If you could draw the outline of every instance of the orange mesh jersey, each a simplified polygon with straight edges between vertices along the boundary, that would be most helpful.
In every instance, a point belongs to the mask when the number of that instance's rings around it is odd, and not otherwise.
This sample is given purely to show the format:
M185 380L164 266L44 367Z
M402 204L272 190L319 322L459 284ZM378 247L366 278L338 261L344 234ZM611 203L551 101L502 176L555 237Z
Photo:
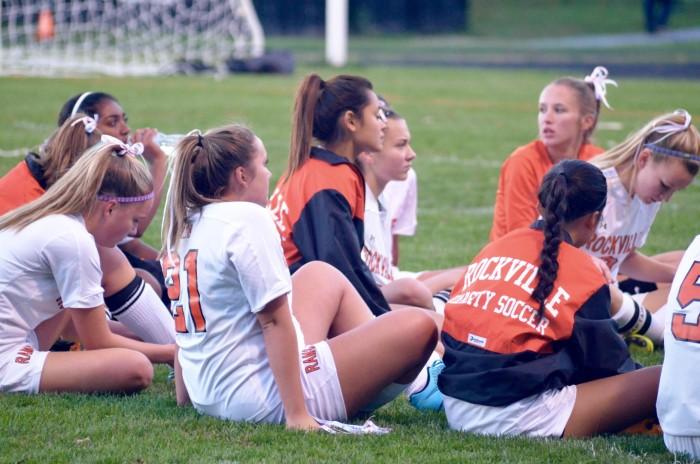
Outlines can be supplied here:
M322 148L314 147L311 151L311 157L285 182L279 181L267 207L272 211L281 239L285 257L292 273L304 264L316 260L323 261L334 266L344 274L357 290L374 314L380 314L389 310L389 306L375 282L371 273L361 258L364 230L365 184L360 171L348 160Z
M538 217L537 208L538 201L537 196L541 182L544 176L553 165L544 145L539 139L524 146L519 147L506 159L501 168L496 195L492 228L488 240L493 241L518 228L530 226ZM583 144L576 158L587 161L605 150L590 144Z
M543 391L610 375L635 368L624 343L617 333L610 317L610 292L603 276L586 253L565 242L560 245L558 258L559 270L550 295L545 300L545 310L541 318L538 313L539 304L531 295L538 281L537 275L544 235L540 230L522 228L486 246L472 262L454 288L445 308L443 335L446 368L440 376L440 389L445 394L471 403L502 406Z

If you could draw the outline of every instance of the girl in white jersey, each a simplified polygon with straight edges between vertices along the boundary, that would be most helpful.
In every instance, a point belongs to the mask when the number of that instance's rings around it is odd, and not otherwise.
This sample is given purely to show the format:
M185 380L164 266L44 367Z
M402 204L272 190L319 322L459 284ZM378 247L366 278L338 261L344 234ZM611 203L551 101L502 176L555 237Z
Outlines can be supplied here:
M153 185L147 169L134 155L139 147L127 146L116 140L97 145L90 150L40 198L0 218L0 311L0 392L133 392L148 387L152 377L152 362L173 363L174 345L153 345L121 337L109 331L105 318L100 266L96 245L112 246L137 227L139 221L151 207ZM47 352L70 317L87 352Z
M374 319L363 300L341 273L325 263L311 262L290 277L272 216L266 208L270 175L263 143L248 129L235 125L185 137L176 147L175 164L168 196L164 226L164 270L175 312L178 348L176 384L179 405L190 400L199 412L231 420L287 424L288 428L317 428L315 418L342 420L381 404L374 399L397 394L413 379L425 364L437 341L436 325L423 311L411 310L392 312Z
M384 188L392 181L406 180L416 155L410 144L411 135L405 120L380 97L387 120L383 146L380 152L371 153L365 152L360 155L358 164L365 178L365 205L363 259L372 273L377 284L389 303L409 305L433 309L433 294L451 287L463 274L464 268L430 271L415 273L399 272L393 262L393 242L391 218L385 204Z
M661 203L669 201L674 193L687 187L697 173L700 166L696 157L700 150L700 135L691 122L691 115L683 109L656 118L619 145L595 158L591 162L602 170L608 182L608 200L596 233L583 249L606 262L614 279L620 273L633 279L649 282L668 283L672 281L680 256L678 252L648 258L637 250L643 246ZM663 340L663 308L657 309L665 302L668 292L667 288L635 297L636 302L626 296L621 308L613 317L622 333L642 333L660 344ZM645 307L658 310L654 316L635 303L643 301Z

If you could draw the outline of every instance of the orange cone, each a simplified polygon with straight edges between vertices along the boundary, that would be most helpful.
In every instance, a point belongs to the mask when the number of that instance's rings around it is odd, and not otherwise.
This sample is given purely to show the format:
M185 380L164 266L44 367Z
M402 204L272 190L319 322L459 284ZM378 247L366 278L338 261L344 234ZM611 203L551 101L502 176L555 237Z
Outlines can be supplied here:
M40 10L37 24L36 33L36 37L39 42L47 41L53 39L55 31L55 26L53 16L51 10L47 8Z

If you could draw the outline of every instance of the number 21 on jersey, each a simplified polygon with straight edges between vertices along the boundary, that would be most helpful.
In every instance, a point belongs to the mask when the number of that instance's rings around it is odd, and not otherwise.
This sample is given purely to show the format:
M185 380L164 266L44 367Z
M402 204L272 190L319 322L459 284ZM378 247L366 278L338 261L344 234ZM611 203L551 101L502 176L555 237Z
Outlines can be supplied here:
M201 307L200 298L197 282L197 260L198 250L189 250L185 255L183 263L178 254L172 253L164 257L162 265L169 298L174 308L175 329L177 333L199 333L206 332L206 321Z
M672 335L678 340L696 343L700 343L700 327L698 317L698 310L691 313L679 312L674 312L672 319ZM685 308L694 302L700 301L700 261L695 261L690 268L682 282L676 298L681 309Z

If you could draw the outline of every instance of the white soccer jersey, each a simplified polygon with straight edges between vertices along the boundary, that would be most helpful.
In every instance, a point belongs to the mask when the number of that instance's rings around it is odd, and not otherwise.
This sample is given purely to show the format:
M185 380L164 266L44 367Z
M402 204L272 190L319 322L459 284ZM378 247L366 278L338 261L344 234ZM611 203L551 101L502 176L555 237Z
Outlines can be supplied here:
M631 198L622 183L615 168L611 167L601 171L606 176L608 192L606 205L595 235L584 247L589 254L600 258L606 262L614 278L616 278L621 264L631 252L643 246L645 242L661 203L644 204L637 196Z
M204 207L201 215L194 217L190 236L180 240L177 257L166 258L166 284L180 294L173 298L180 361L185 385L195 407L216 404L226 419L278 423L284 421L284 411L269 363L262 332L255 315L274 299L291 291L291 278L283 256L279 235L268 210L256 204L236 201L210 204Z
M397 235L414 236L417 224L417 178L416 173L412 167L408 173L407 179L402 181L392 181L387 184L382 194L383 204L387 210L390 221L392 234Z
M392 247L391 226L387 212L383 205L383 195L380 195L380 201L376 198L370 188L366 185L364 225L364 245L360 255L372 273L375 281L380 286L385 285L394 280L392 261Z
M664 358L657 402L657 412L663 432L670 435L700 437L700 376L696 370L700 364L700 236L697 236L685 253L676 273L668 298L664 334Z
M0 353L6 347L25 342L30 333L42 322L54 316L64 308L93 308L104 304L101 282L102 277L99 258L93 236L86 230L82 216L50 215L34 222L20 231L6 229L0 232L0 331Z

